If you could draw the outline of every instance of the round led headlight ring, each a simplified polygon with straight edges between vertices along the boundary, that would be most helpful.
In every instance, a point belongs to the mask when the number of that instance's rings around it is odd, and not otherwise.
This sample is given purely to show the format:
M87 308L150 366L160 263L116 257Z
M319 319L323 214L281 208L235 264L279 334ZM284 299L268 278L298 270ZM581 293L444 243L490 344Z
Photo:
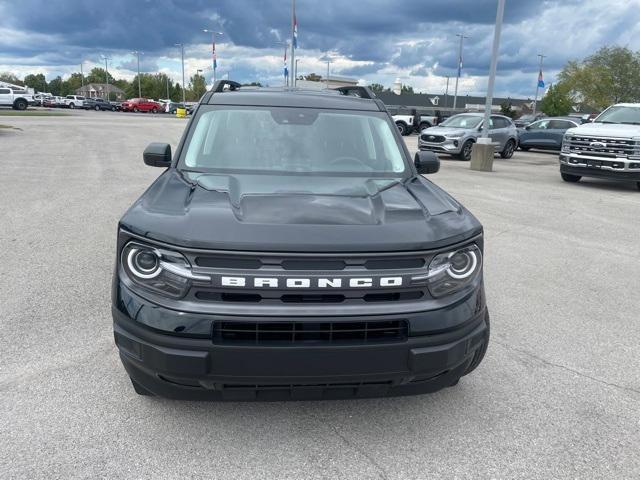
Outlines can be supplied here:
M161 270L159 256L152 250L147 249L131 248L127 255L127 265L130 271L136 276L142 279L149 279L154 278L160 274Z
M447 270L448 275L454 279L458 280L467 278L475 272L478 264L478 258L476 252L472 250L460 250L451 253L448 258L450 263L450 267Z

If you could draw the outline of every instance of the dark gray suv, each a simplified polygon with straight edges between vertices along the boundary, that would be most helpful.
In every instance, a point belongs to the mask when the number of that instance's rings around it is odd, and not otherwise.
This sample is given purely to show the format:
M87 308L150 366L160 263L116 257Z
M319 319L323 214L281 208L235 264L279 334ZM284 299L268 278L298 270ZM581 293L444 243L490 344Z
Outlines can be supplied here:
M484 113L463 113L451 117L437 126L422 130L418 144L420 151L431 151L453 155L468 161L471 157L472 146L481 135ZM510 118L502 115L490 115L489 135L493 142L496 152L500 154L502 158L511 158L518 145L518 131Z

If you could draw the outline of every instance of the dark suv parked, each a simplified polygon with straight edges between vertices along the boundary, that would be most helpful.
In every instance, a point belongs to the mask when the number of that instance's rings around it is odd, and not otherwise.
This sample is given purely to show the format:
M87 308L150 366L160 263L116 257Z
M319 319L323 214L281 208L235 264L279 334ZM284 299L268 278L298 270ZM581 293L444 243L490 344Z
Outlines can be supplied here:
M173 157L169 144L150 144L144 152L144 162L166 169L119 222L112 302L115 340L136 392L177 398L261 400L369 396L423 393L454 385L482 362L489 339L489 323L482 278L483 226L461 204L420 174L436 173L440 162L433 152L418 152L413 160L383 103L367 87L345 87L331 92L242 88L238 83L225 80L217 82L198 104Z

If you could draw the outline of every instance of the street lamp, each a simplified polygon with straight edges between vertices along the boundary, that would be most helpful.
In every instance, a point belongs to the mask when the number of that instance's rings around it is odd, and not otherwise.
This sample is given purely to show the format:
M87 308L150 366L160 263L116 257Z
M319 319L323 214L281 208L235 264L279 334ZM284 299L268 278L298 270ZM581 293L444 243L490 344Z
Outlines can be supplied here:
M462 58L463 40L471 37L460 34L455 34L460 38L458 54L458 67L455 85L455 91L454 96L453 109L455 110L457 105L458 85L461 74L462 64Z
M327 90L329 87L330 63L331 64L332 62L332 58L328 53L323 57L319 59L327 63L327 69L326 73L325 86Z
M105 63L105 69L106 85L106 89L107 101L110 101L109 88L109 82L108 65L108 61L112 58L104 55L101 55L101 58L104 59Z
M177 43L173 45L176 46L180 47L181 53L182 75L182 87L183 107L186 102L185 89L185 80L184 59L184 44L182 43Z
M138 83L139 97L142 97L141 93L141 89L140 68L140 55L144 54L143 52L137 51L132 51L131 54L136 55L137 59L137 71Z
M299 58L295 59L295 65L293 78L294 78L293 86L295 87L297 85L298 67Z
M223 35L223 32L221 32L209 29L203 29L203 32L212 34L212 57L213 79L213 83L215 83L216 79L217 60L216 47L215 45L216 35Z

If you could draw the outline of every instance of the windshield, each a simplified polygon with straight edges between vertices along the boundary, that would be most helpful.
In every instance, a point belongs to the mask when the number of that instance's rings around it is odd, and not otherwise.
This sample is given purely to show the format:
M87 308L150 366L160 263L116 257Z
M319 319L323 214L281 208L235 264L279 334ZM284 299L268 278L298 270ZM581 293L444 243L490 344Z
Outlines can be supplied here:
M611 123L634 124L640 124L640 107L622 106L612 106L606 110L594 120L594 123Z
M396 140L387 115L381 112L353 112L304 108L268 107L225 107L207 110L202 109L181 157L180 166L185 169L205 172L304 175L315 174L400 177L407 171L400 147Z
M482 120L482 117L474 115L466 115L462 114L453 116L438 125L442 127L457 128L466 128L464 129L474 128L478 127Z

